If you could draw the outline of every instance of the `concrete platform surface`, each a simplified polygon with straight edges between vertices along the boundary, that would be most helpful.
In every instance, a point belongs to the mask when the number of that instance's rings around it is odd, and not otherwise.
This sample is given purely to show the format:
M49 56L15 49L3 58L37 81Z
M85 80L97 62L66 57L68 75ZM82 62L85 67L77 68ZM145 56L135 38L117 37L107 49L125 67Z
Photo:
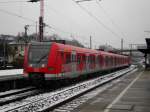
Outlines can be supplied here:
M115 84L110 88L106 89L106 90L99 94L95 97L89 100L85 103L76 108L73 112L150 112L150 71L139 70L134 73L126 76L119 82Z
M24 78L23 75L23 69L12 69L8 70L0 70L0 81L13 80L17 79Z

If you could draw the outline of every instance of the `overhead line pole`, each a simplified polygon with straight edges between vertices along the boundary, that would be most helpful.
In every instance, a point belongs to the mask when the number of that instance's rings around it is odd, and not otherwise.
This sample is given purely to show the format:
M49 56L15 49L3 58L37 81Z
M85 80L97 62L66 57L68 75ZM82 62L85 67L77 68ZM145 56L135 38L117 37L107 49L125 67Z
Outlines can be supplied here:
M92 36L90 36L90 49L92 49Z
M44 19L44 0L29 0L28 2L33 2L31 3L35 2L39 2L40 1L40 11L39 24L39 41L41 42L43 40L44 34L44 21L43 23Z
M39 24L39 41L41 42L43 40L44 28L44 21L43 23L44 19L44 0L40 0L40 11Z
M121 55L123 52L123 46L124 42L123 38L121 38Z

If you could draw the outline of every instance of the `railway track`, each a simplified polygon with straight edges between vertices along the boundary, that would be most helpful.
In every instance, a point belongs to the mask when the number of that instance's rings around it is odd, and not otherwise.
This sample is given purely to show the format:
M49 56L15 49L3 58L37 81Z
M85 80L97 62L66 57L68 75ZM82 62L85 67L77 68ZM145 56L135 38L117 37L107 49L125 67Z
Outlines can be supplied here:
M16 89L4 92L1 92L0 94L0 98L6 97L12 95L17 94L23 92L24 92L35 89L34 87L25 87L27 88Z
M39 90L35 89L37 88L31 87L26 87L28 88L23 88L21 89L8 91L0 93L0 106L10 103L16 101L20 100L33 95L39 94L39 93L43 91Z
M136 67L131 67L113 73L90 80L86 81L73 85L69 87L64 87L66 88L61 89L51 92L44 93L37 95L29 97L20 101L14 102L7 105L0 106L0 108L1 112L35 112L39 111L38 112L49 110L51 108L55 107L56 105L60 105L62 102L67 101L88 91L106 83L112 80L122 76L123 75L134 70L135 68ZM84 100L83 99L80 103L84 102ZM73 104L72 104L72 106L77 106Z

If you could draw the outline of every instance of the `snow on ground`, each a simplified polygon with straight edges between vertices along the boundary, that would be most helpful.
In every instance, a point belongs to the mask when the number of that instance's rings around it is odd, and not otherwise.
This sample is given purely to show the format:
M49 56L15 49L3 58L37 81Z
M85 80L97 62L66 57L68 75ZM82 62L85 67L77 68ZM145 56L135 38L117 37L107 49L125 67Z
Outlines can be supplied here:
M4 76L13 75L23 74L23 69L12 69L10 70L0 70L0 76Z

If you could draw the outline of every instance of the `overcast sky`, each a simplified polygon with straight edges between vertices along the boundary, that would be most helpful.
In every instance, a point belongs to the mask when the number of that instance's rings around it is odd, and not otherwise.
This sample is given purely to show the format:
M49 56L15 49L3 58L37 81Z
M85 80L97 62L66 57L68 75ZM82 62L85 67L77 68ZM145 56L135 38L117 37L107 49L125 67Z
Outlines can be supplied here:
M104 44L108 44L113 46L120 49L121 38L123 38L125 47L127 47L131 44L141 44L145 43L145 38L149 38L150 34L145 32L150 30L150 0L103 0L99 2L95 0L88 2L80 3L80 7L81 6L90 12L93 17L90 16L82 9L75 3L71 0L45 0L45 6L44 19L45 23L55 28L55 30L47 28L45 30L45 35L56 33L65 38L70 38L74 38L80 41L81 43L89 45L89 38L91 34L93 42L93 47ZM0 34L11 34L16 35L20 32L24 32L24 26L28 24L34 26L29 27L29 32L30 34L35 32L35 21L38 21L39 13L39 3L34 3L22 2L26 0L20 0L21 2L16 2L16 0L0 0ZM27 17L33 21L25 20L19 17L7 13L9 12L16 14L23 17ZM93 19L94 16L97 20ZM10 1L9 3L6 1Z

